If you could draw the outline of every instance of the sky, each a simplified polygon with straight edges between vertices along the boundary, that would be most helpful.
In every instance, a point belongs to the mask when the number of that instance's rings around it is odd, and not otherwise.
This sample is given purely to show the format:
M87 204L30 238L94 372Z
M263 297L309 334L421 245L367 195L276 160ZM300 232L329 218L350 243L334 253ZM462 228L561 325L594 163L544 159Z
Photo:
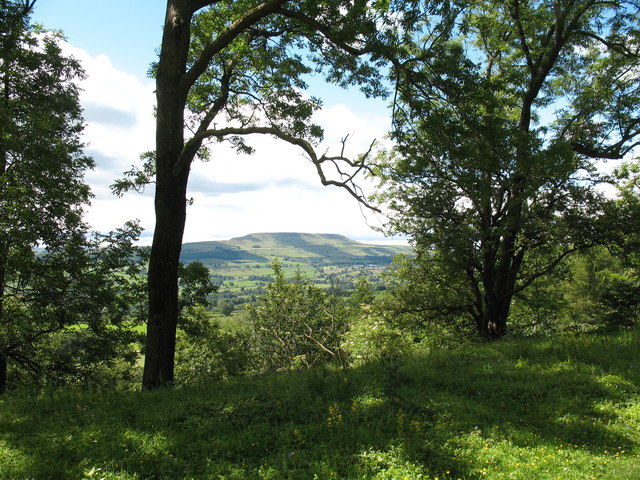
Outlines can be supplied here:
M95 195L85 217L94 230L108 232L131 220L139 220L144 229L141 244L150 244L154 226L153 188L147 188L143 194L129 193L120 199L112 195L110 185L133 165L139 163L139 155L154 148L154 83L146 74L150 63L155 60L161 39L165 2L156 0L37 0L32 20L51 30L61 30L66 39L63 51L81 61L87 76L80 84L86 126L83 139L87 152L96 160L96 168L84 177ZM223 145L216 146L208 163L196 161L191 170L188 195L194 201L188 208L184 242L219 240L260 232L338 233L366 243L384 243L403 239L389 239L373 228L384 225L384 218L362 207L345 190L322 186L313 166L298 149L275 139L257 136L249 143L257 150L252 156L240 156ZM356 89L344 90L314 80L309 94L322 98L323 106L314 119L325 129L325 139L317 150L321 152L338 153L341 147L340 140L349 134L346 152L354 156L367 150L373 140L382 141L391 124L387 100L367 99ZM367 193L372 191L373 184L365 182L361 184Z

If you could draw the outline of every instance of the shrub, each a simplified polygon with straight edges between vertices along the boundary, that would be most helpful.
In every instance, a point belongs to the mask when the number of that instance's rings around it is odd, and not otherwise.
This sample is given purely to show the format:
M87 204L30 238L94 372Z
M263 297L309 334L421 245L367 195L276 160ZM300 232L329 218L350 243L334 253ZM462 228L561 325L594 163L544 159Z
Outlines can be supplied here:
M267 371L307 368L313 365L328 361L343 363L344 358L340 348L341 338L347 327L347 311L342 302L337 296L328 294L302 277L299 271L290 282L283 273L281 264L275 259L273 265L273 282L267 285L265 294L257 299L256 303L249 306L249 315L251 324L256 366L258 370Z
M232 331L223 329L202 306L190 310L189 317L189 327L178 332L176 347L175 381L177 385L192 385L240 375L248 370L250 351L248 333L241 331Z
M399 328L392 326L382 318L372 313L365 313L361 318L355 321L351 328L344 336L342 346L352 365L357 366L377 360L399 356L408 352L413 342L409 335Z

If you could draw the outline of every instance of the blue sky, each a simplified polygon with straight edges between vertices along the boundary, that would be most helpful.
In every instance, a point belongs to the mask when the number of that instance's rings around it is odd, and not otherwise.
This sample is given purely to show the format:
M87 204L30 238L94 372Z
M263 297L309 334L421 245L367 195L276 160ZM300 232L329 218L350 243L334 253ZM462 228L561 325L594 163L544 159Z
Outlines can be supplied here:
M139 218L145 230L142 241L148 244L153 228L153 192L150 188L143 194L128 194L119 200L110 194L109 185L139 159L140 154L153 148L153 81L146 76L149 64L155 60L162 33L165 3L160 0L37 0L33 20L50 29L62 30L68 43L64 50L81 61L89 77L81 83L81 101L85 110L87 151L96 158L97 168L85 176L96 196L86 214L89 221L96 230L108 231L131 219ZM196 163L192 169L189 194L195 201L188 211L185 241L198 241L222 239L263 231L293 231L317 233L340 233L362 241L384 242L384 236L369 227L381 225L385 219L363 210L346 192L336 188L321 186L313 167L297 149L268 138L257 138L251 142L258 152L250 157L237 155L225 147L216 147L208 164ZM318 148L332 152L339 152L341 138L348 134L353 138L348 147L353 155L366 150L372 139L382 140L390 124L387 101L367 99L356 90L348 91L325 85L319 79L312 82L310 94L322 98L324 106L315 119L325 128L325 142Z
M108 56L115 67L144 79L149 65L156 57L156 49L160 42L166 2L155 0L37 0L32 21L42 23L47 29L61 29L72 45L82 48L94 56L104 54Z

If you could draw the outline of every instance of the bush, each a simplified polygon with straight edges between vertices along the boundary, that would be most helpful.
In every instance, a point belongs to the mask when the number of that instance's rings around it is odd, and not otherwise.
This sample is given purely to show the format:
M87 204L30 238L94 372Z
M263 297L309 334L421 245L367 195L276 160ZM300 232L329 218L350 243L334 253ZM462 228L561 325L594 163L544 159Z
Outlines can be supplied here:
M105 335L98 335L86 328L78 328L73 330L62 331L48 336L37 349L24 348L19 352L25 355L20 357L23 363L17 368L9 368L10 385L17 388L39 388L68 386L94 389L130 389L136 384L134 364L138 358L138 354L127 340L133 341L135 337L117 339L109 338Z
M244 374L248 368L250 356L249 336L246 332L225 330L201 307L190 310L189 317L189 327L178 332L176 347L175 378L176 385L191 385L213 381Z
M358 366L377 360L396 357L408 353L413 342L407 333L396 327L391 326L384 319L374 314L365 314L360 319L355 321L351 328L344 336L342 347L348 356L351 365Z
M291 281L285 278L281 265L276 259L273 264L274 281L268 285L266 294L258 298L256 304L249 306L249 312L256 365L259 371L273 371L303 368L329 361L344 363L344 357L340 348L341 338L347 327L347 311L340 299L334 295L329 295L297 273Z

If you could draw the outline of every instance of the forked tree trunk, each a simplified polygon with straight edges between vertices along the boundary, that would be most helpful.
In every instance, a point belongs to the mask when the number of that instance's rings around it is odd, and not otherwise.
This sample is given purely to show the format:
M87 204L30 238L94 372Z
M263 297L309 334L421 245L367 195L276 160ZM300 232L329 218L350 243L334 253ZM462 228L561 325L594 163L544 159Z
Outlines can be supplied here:
M512 296L500 298L493 298L486 303L479 327L479 333L481 338L488 340L496 340L507 334L507 322Z
M507 322L516 287L516 282L523 259L523 251L516 252L517 227L519 223L519 210L516 210L517 216L513 224L512 231L508 238L502 238L501 253L497 262L485 266L486 270L483 280L484 293L483 310L477 324L480 336L485 339L492 340L502 338L507 332Z

